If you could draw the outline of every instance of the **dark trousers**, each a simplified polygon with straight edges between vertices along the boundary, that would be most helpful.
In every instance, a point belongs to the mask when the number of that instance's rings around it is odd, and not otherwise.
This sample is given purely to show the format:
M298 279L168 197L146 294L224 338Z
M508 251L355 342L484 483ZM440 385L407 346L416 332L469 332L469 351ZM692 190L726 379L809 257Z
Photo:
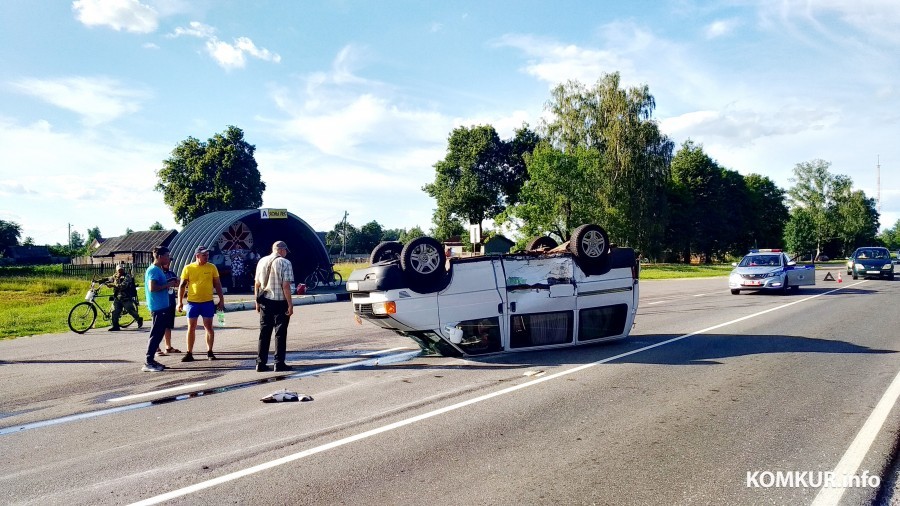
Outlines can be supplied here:
M145 363L149 365L155 363L155 355L163 339L165 331L173 317L174 313L174 307L169 307L156 311L151 311L152 319L148 344L146 359Z
M284 364L286 357L286 345L287 331L290 318L287 314L287 300L266 300L260 304L260 328L257 364L267 364L272 334L274 330L276 342L276 349L274 357L276 364Z

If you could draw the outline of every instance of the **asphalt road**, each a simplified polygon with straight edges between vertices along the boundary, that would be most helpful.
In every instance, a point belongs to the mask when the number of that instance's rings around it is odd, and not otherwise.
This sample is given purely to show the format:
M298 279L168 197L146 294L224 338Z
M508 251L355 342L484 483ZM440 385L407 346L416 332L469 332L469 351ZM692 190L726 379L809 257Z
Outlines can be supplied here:
M180 364L178 355L160 359L172 367L162 374L139 372L147 330L37 336L0 342L0 502L42 504L119 504L163 500L183 504L808 504L817 498L819 473L886 478L900 423L896 400L900 386L898 281L822 282L789 295L729 294L725 278L681 281L642 281L638 321L630 339L612 344L466 360L412 356L413 342L368 325L356 326L348 302L302 306L291 323L288 360L299 368L292 373L256 373L253 369L257 325L253 311L228 313L227 327L217 330L215 350L221 361ZM834 504L871 504L878 487L848 487ZM266 404L258 399L283 387L313 397L311 402ZM770 486L776 474L794 486ZM176 330L175 346L184 349L183 330Z

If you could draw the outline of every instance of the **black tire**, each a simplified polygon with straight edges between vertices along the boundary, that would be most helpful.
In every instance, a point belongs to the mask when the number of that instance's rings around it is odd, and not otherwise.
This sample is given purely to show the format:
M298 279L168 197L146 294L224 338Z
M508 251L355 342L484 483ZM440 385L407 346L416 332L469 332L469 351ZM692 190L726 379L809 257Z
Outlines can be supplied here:
M313 290L319 286L319 280L316 271L307 276L304 282L306 286L306 290L309 291Z
M127 312L123 311L119 319L119 326L122 328L126 328L136 321L133 316Z
M740 294L740 290L738 289L732 289L730 290L732 295L738 295Z
M398 260L402 252L403 247L402 243L395 241L385 241L378 244L372 251L369 258L369 263L373 264L385 261Z
M552 238L548 236L538 236L531 240L527 245L526 250L533 251L547 249L552 249L558 246L558 243Z
M407 282L412 290L422 293L428 293L439 289L443 282L446 272L446 258L442 244L432 237L420 237L411 241L403 247L400 259L400 264Z
M97 308L91 303L85 301L77 304L71 309L68 318L68 325L71 330L76 333L83 334L93 326L96 320L97 314Z
M332 274L332 284L339 286L343 283L343 279L341 274L339 272L333 271Z
M606 231L598 225L592 224L586 224L578 227L573 231L568 244L568 248L575 258L582 270L589 275L601 272L607 263L610 249L608 235Z

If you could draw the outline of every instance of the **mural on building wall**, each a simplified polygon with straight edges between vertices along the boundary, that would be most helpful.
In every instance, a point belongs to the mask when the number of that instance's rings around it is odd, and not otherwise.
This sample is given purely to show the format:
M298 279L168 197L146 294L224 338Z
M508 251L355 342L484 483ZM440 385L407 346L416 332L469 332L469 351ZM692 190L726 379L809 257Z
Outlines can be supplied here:
M236 289L246 289L252 285L252 279L259 256L254 250L254 243L252 231L243 221L238 220L231 224L217 239L218 253L222 256L213 262L221 265L225 275L223 276L225 283Z

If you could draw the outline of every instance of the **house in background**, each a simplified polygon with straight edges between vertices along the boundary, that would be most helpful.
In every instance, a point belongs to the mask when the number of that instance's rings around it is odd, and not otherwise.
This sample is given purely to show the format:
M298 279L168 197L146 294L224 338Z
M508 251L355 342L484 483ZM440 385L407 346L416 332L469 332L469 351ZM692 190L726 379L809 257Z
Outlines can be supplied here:
M143 231L106 239L91 254L91 263L125 263L143 266L152 262L152 249L157 246L168 246L178 233L176 230L164 230L162 231Z
M499 234L493 236L485 242L482 248L483 254L501 254L508 253L515 244L515 242Z

